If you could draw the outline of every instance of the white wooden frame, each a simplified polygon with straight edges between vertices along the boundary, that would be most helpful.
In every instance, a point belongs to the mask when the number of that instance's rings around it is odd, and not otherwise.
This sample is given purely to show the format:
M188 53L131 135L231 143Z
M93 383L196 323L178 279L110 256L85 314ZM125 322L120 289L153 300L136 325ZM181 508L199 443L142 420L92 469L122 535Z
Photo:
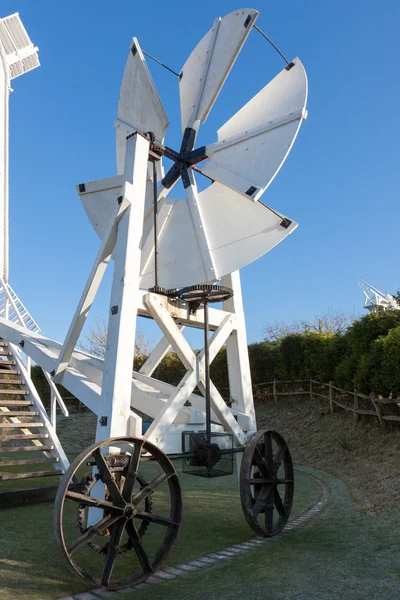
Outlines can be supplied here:
M135 410L149 414L154 420L144 437L168 452L171 448L165 440L175 436L175 442L180 441L182 428L205 428L205 391L204 348L197 356L182 332L186 326L204 327L204 308L199 308L194 315L183 305L171 305L166 297L139 289L146 182L149 154L149 140L142 133L128 135L121 196L117 197L113 214L79 301L65 340L62 345L24 327L0 318L0 335L14 344L23 344L24 352L49 372L97 415L96 441L127 434L141 435L141 419ZM232 434L236 446L243 446L256 428L239 273L224 277L222 283L234 289L234 297L225 303L223 310L209 307L209 322L212 333L208 347L211 362L225 343L227 348L229 379L232 404L229 408L215 386L211 381L211 400L212 420L216 427ZM76 344L112 255L115 260L110 302L106 355L104 361L75 349ZM137 315L154 318L164 336L138 372L133 372L134 344ZM176 387L156 379L152 376L157 366L171 348L176 352L188 372ZM196 210L196 188L191 195ZM52 397L52 414L55 418L55 401ZM203 396L194 393L197 387Z

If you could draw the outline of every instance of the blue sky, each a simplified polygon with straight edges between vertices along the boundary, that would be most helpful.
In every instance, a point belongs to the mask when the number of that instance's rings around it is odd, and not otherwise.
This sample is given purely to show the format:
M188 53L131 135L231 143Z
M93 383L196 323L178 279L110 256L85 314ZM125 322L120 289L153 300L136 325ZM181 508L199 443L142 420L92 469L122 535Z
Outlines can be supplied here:
M257 23L290 58L301 57L309 77L309 115L283 168L263 197L264 202L300 223L299 228L274 250L242 271L242 277L249 341L262 339L262 322L308 318L328 310L361 313L363 297L356 283L363 277L382 290L396 291L400 286L400 276L397 268L399 175L397 141L400 123L398 70L400 2L393 0L377 1L361 0L328 2L287 0L283 2L260 2L255 6L261 13ZM74 184L115 174L115 135L113 127L122 75L131 38L137 36L143 48L179 72L190 52L218 17L240 7L232 2L173 3L93 0L61 2L46 0L2 0L0 17L18 11L32 40L39 48L41 68L14 81L10 113L10 282L38 322L44 334L62 341L100 243L86 218ZM283 68L282 58L253 30L202 132L203 141L215 141L215 130ZM149 65L171 123L166 142L173 147L180 144L179 98L176 78L154 63ZM91 313L89 324L107 316L109 273ZM156 340L158 330L147 322L140 327Z

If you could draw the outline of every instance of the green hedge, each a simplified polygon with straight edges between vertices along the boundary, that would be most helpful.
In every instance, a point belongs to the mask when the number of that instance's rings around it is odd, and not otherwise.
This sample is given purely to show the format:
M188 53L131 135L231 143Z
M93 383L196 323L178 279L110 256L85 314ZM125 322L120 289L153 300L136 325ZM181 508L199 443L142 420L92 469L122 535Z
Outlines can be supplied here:
M346 332L337 334L315 333L290 334L277 341L265 341L249 345L249 354L253 385L275 380L307 379L311 378L326 382L331 380L341 387L351 391L355 385L361 392L368 393L373 391L377 394L400 396L400 310L368 314L352 323ZM154 372L153 376L176 386L187 373L175 352L169 352ZM226 349L223 347L211 365L211 376L216 386L223 390L228 388L228 377L226 357ZM49 404L49 388L40 367L33 367L32 374L37 389L46 406ZM67 390L59 386L62 396L70 396ZM135 364L135 369L139 369L144 359L140 358Z
M365 393L373 392L387 396L388 394L400 395L400 310L368 314L354 322L345 333L332 334L328 333L312 333L290 334L277 341L266 341L249 344L249 354L253 385L275 380L307 379L311 378L325 382L331 380L341 387L351 390L355 387ZM186 373L176 353L170 352L155 372L155 376L176 385ZM211 374L214 383L220 388L228 388L228 378L226 360L226 349L223 348L212 363Z

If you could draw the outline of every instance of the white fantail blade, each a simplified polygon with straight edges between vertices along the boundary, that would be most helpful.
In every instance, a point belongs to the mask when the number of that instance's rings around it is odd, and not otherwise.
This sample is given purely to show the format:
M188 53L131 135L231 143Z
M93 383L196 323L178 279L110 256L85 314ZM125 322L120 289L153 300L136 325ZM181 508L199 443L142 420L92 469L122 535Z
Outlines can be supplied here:
M159 229L162 224L163 228L159 236L159 285L168 288L195 285L200 282L214 281L249 264L269 251L298 227L296 223L273 211L261 203L254 201L216 182L196 196L208 246L209 257L205 256L202 238L198 236L197 224L190 206L190 198L172 201L167 198L166 203L171 202L172 206L165 221L159 219ZM154 285L154 267L152 255L142 262L142 274L141 287L146 288ZM214 268L214 276L210 277L209 263Z
M39 66L38 52L38 48L33 45L17 12L7 17L0 19L0 43L5 54L7 63L9 67L9 75L11 80Z
M122 192L122 187L124 182L123 175L118 175L113 177L82 183L76 186L79 195L86 213L94 229L102 241L108 227L110 219L118 199ZM153 199L153 191L152 172L150 163L149 163L146 186L145 214L152 213Z
M296 223L275 212L263 204L234 191L216 182L198 194L194 185L188 198L179 199L161 198L158 207L158 251L159 263L158 284L163 287L174 288L214 281L249 264L273 248L297 227ZM102 240L117 200L121 193L123 176L116 177L80 184L77 188L86 212L94 228ZM151 202L151 194L147 194L143 232L140 288L147 289L154 286L154 262L153 217Z
M210 157L209 161L201 166L201 171L208 176L256 200L260 197L271 182L283 164L294 142L302 122L306 117L306 107L308 86L306 72L300 60L296 58L238 112L218 130L218 142L205 147L205 154Z
M244 8L235 11L222 18L216 18L213 27L202 39L186 61L181 72L180 91L182 129L183 133L187 127L192 128L197 121L205 121L238 55L251 30L254 23L259 13L253 9Z
M117 173L123 173L125 157L126 137L135 131L146 133L150 131L154 133L156 141L162 142L169 123L168 119L147 66L137 38L133 38L125 68L121 88L116 123L116 139Z

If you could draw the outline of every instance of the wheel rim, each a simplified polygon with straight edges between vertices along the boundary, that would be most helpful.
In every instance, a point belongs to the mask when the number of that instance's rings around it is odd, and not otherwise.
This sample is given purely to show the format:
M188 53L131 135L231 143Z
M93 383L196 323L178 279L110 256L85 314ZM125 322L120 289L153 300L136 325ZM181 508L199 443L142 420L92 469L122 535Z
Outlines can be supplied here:
M182 509L181 493L177 474L174 467L165 454L152 444L141 439L120 437L94 444L80 454L70 466L58 489L54 510L54 526L56 539L62 554L70 569L89 582L110 589L120 589L145 580L156 570L166 558L174 545L178 533ZM92 476L100 481L98 485L88 486L83 494L68 489L77 472L88 465L92 466ZM83 534L76 529L76 505L89 507L90 522ZM108 463L109 457L102 452L127 463L121 485L117 485L118 479ZM145 537L150 539L146 547L140 532L142 523L148 524L149 531ZM104 551L93 552L93 545L100 545ZM149 505L153 507L152 512L148 512Z
M271 537L280 533L288 521L293 503L294 489L293 464L287 444L281 435L274 431L264 430L256 432L246 446L242 460L240 479L240 488L242 508L246 519L252 529L259 535Z

